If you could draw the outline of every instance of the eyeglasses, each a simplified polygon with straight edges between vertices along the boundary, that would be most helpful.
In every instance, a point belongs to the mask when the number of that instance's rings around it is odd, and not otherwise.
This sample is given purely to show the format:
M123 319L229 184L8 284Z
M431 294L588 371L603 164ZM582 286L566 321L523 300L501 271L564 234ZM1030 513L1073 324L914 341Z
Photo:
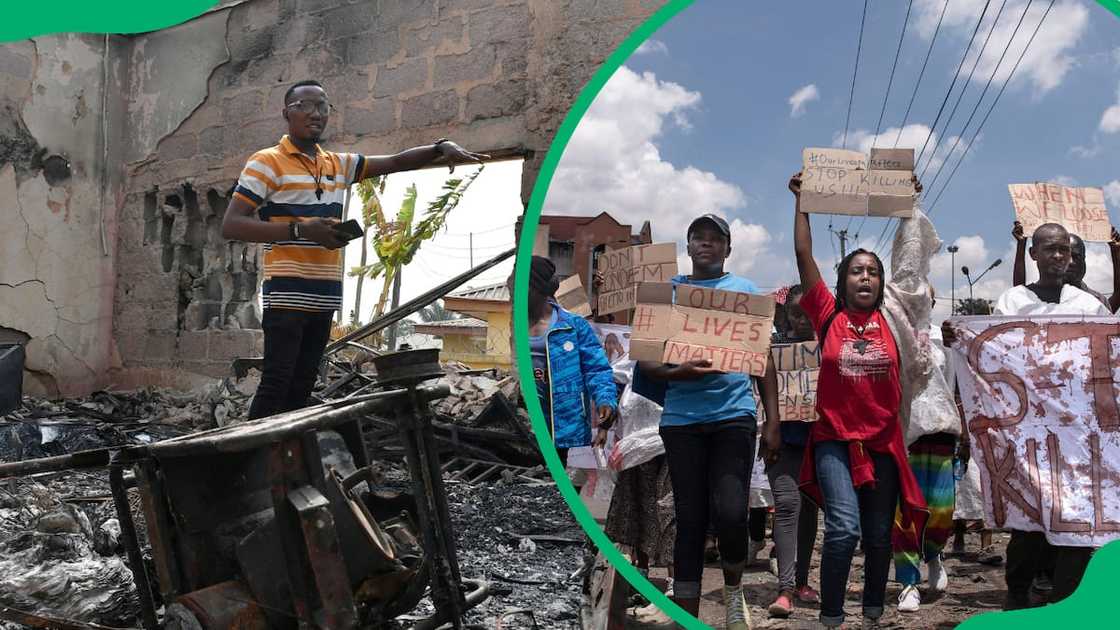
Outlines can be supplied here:
M289 103L287 107L305 114L309 114L316 110L321 115L328 115L336 108L326 100L316 101L304 100L300 99Z

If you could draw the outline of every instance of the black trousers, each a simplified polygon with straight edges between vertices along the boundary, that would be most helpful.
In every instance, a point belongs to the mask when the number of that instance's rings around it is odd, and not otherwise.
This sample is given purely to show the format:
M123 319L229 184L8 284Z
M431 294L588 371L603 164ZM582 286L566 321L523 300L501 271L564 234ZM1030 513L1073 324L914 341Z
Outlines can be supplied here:
M679 598L698 597L703 566L704 544L709 522L710 501L714 503L714 516L722 565L726 569L741 568L745 560L748 531L748 497L756 431L753 417L726 421L678 426L661 426L660 432L665 448L674 497L677 532L674 551L675 585Z
M328 343L334 311L311 312L287 309L265 309L262 324L264 335L264 357L261 381L250 408L249 419L261 418L301 408L306 406L315 383L325 347Z
M1044 562L1048 552L1053 554L1053 568L1051 602L1057 602L1067 597L1075 591L1079 584L1093 552L1093 548L1052 546L1046 541L1044 533L1013 530L1007 547L1006 578L1010 598L1022 602L1027 601L1030 586L1036 574L1046 567L1040 567L1040 563Z

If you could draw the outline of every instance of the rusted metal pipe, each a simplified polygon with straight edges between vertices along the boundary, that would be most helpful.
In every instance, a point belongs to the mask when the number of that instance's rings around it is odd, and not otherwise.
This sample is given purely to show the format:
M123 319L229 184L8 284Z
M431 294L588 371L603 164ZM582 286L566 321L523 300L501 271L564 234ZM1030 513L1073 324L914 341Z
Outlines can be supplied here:
M129 567L133 575L141 611L141 618L145 630L159 630L150 584L139 546L126 489L123 479L123 469L114 465L110 470L110 486L121 530L121 540L127 552Z
M466 579L461 583L471 589L465 596L465 606L464 610L469 610L488 598L490 593L490 586L488 582L482 580L472 579ZM452 620L447 619L447 615L441 611L437 611L434 615L418 622L412 627L412 630L434 630L447 623Z
M85 622L46 615L27 612L4 606L0 606L0 619L16 623L33 628L40 628L52 630L135 630L131 628L112 627L89 622Z
M369 323L329 344L324 352L328 355L346 347L347 343L367 337L397 322L427 306L468 281L497 265L515 254L516 249L512 248L489 260L451 279L391 311L375 319Z
M101 449L82 451L66 455L26 460L0 464L0 479L8 477L20 477L40 473L58 472L69 470L104 467L109 465L111 449Z

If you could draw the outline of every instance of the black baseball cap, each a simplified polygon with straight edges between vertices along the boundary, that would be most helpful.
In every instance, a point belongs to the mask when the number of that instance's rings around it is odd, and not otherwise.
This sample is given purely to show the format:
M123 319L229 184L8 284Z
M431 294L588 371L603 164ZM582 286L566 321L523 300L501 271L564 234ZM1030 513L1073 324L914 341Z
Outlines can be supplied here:
M706 221L714 224L718 231L724 235L730 240L730 231L728 223L723 218L711 213L707 213L698 217L691 222L686 233L686 238L691 238L691 234L698 225Z

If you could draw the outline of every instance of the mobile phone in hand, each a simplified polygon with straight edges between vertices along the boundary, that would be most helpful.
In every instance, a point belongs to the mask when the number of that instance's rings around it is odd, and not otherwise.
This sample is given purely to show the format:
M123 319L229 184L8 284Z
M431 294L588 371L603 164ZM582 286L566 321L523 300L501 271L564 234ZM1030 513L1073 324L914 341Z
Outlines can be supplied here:
M365 235L359 223L355 219L350 220L337 224L332 228L343 238L348 241L360 238Z

